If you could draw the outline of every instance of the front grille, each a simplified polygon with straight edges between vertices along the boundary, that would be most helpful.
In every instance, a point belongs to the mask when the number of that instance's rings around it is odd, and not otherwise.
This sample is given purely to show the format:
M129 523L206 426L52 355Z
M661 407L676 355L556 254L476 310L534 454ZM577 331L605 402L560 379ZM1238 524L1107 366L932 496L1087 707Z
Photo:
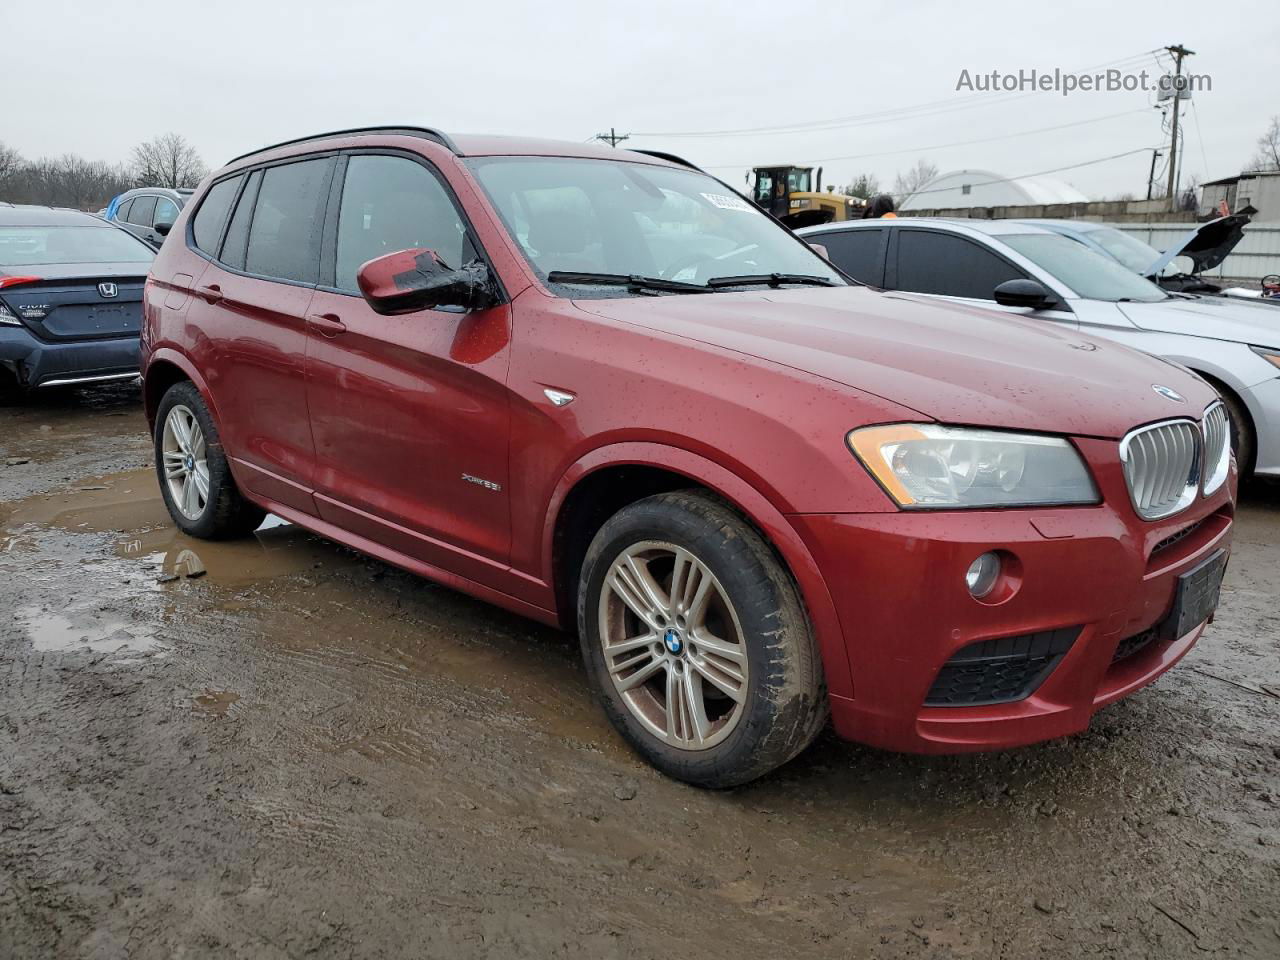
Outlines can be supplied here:
M1127 435L1120 446L1126 481L1135 509L1142 519L1153 520L1172 515L1187 507L1195 498L1200 487L1201 431L1193 421L1174 420L1141 428Z
M1080 626L981 641L962 648L942 667L925 700L925 706L972 706L1010 702L1023 699L1035 691L1071 647L1081 632Z
M1204 448L1203 488L1206 494L1214 492L1226 478L1229 471L1230 459L1230 424L1225 406L1219 402L1208 410L1203 420Z

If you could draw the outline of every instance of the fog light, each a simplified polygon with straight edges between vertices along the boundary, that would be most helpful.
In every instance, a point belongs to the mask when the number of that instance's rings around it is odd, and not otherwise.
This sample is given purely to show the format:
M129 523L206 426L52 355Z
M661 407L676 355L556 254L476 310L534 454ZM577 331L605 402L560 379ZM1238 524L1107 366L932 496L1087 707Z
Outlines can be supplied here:
M987 552L975 559L968 569L965 576L966 584L972 596L979 599L988 595L995 586L1001 571L1001 564L999 556L993 552Z

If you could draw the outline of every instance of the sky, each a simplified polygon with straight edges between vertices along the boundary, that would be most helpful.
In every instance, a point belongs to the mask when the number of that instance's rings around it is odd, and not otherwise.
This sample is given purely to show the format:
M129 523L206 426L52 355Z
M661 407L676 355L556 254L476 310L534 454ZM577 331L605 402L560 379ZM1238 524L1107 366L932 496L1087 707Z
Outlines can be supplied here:
M0 1L0 36L5 36L5 94L0 111L0 140L29 157L75 152L95 160L125 161L135 143L168 131L183 134L212 168L253 148L310 133L380 123L434 126L450 132L517 134L581 141L614 127L630 146L675 152L739 187L751 165L780 162L822 165L825 183L847 183L860 173L874 174L887 190L898 172L925 158L943 171L971 167L1011 177L1047 171L1093 198L1145 194L1152 147L1168 143L1153 91L993 92L957 88L963 77L1024 70L1078 72L1105 65L1157 79L1170 58L1151 52L1180 43L1195 51L1185 69L1209 76L1212 89L1197 91L1186 110L1181 181L1237 174L1280 105L1280 27L1273 0L1151 3L905 2L786 3L647 0L625 4L556 0L532 4L414 0L221 0L217 2L85 0Z

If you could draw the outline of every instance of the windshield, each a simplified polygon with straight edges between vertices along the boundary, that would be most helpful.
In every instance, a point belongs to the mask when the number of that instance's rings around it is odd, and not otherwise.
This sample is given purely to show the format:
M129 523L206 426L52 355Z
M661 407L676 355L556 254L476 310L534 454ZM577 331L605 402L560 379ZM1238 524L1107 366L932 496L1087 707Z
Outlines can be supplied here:
M1167 299L1167 295L1156 285L1076 241L1056 233L1001 235L999 240L1029 259L1069 288L1081 298L1114 301L1126 300L1155 301Z
M623 161L572 158L498 157L474 159L469 163L509 231L542 280L553 272L588 273L643 277L703 285L716 278L782 274L805 275L843 286L846 282L811 249L724 185L699 172ZM583 284L561 291L562 283L550 284L565 295L584 296ZM616 287L587 295L618 296L628 293Z
M151 248L125 231L105 226L0 226L0 266L6 267L35 265L122 262L150 263L156 254Z
M1144 277L1161 255L1159 251L1129 234L1111 227L1105 227L1088 231L1087 236L1100 246L1107 254L1126 267Z

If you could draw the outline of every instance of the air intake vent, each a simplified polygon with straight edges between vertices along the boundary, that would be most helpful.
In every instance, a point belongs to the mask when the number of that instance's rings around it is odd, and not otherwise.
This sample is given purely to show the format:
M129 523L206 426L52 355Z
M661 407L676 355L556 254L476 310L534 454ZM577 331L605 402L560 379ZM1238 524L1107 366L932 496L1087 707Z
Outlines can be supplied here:
M1126 480L1135 510L1143 519L1154 520L1173 515L1184 509L1194 501L1199 490L1202 436L1200 427L1189 420L1176 420L1145 427L1131 433L1122 441L1120 450Z

